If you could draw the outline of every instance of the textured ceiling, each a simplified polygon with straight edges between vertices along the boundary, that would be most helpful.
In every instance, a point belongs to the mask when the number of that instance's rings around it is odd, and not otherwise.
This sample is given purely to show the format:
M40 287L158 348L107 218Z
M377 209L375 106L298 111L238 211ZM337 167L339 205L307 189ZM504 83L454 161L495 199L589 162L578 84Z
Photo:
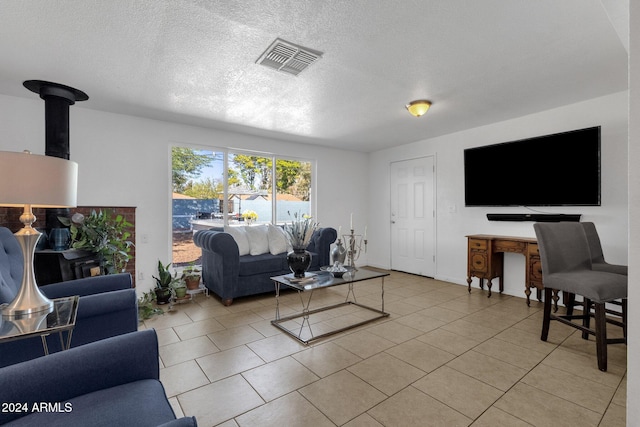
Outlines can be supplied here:
M193 0L110 0L106 1L56 0L2 0L0 4L0 94L32 98L36 96L21 85L25 79L50 80L81 89L90 96L89 101L77 104L77 108L89 108L368 152L483 125L627 89L628 2L621 0L408 0L386 1L360 0L257 0L253 1ZM296 77L256 65L256 60L277 37L322 52L324 56ZM424 117L414 119L403 107L413 99L430 99L434 105Z

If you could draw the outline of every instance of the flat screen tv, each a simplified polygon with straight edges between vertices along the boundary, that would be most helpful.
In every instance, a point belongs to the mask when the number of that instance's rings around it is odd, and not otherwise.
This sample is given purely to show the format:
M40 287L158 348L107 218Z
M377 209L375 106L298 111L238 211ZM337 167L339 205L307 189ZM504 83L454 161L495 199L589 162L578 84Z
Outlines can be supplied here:
M465 198L465 206L600 206L600 126L593 127L509 142L472 148L464 150Z

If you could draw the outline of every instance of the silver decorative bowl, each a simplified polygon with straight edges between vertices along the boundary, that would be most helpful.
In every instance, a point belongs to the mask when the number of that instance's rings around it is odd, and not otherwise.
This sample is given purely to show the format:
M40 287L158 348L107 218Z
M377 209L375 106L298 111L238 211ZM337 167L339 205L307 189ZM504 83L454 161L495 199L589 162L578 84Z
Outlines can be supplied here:
M342 278L345 273L354 271L355 269L353 267L341 265L338 269L334 266L324 266L320 267L320 271L325 271L331 273L333 277L338 278Z

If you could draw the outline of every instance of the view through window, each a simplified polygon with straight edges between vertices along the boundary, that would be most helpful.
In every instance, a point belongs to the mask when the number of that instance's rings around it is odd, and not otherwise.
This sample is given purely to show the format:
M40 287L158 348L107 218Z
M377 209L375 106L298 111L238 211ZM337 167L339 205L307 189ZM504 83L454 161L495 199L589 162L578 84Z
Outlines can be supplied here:
M173 263L176 268L192 263L200 264L201 251L193 242L193 233L197 230L228 226L244 226L269 223L282 224L290 220L293 213L311 214L312 182L312 162L308 161L267 156L244 152L229 152L225 159L225 151L206 150L183 147L172 147L172 211ZM225 169L228 173L225 186Z

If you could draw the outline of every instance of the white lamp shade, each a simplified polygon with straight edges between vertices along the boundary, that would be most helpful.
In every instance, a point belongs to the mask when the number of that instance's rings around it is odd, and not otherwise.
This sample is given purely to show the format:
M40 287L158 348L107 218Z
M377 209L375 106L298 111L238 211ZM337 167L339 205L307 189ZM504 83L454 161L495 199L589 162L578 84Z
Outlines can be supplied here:
M32 154L28 152L14 152L0 151L0 206L24 207L25 204L34 207L54 208L59 207L75 207L77 203L77 178L78 166L75 162L55 157Z

